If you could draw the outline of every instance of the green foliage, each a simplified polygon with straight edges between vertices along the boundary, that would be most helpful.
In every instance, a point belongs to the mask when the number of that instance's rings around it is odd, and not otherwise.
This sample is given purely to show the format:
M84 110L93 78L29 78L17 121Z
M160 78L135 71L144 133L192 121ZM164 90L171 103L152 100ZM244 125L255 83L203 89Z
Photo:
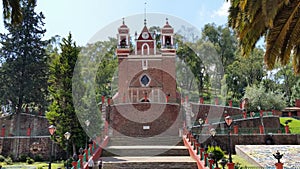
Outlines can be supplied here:
M290 131L292 134L300 134L300 120L294 118L288 117L280 117L280 122L282 126L285 126L286 125L286 121L291 121L288 123Z
M218 146L213 147L215 146L208 146L208 148L207 152L209 153L213 153L214 155L215 158L216 156L217 161L221 160L224 156L225 154L223 150Z
M21 156L20 154L19 161L22 162L26 162L28 156L24 154L22 154Z
M38 154L34 156L34 161L36 162L40 162L44 161L41 155Z
M49 84L48 89L50 93L51 105L49 106L49 110L46 114L46 118L48 119L49 123L56 126L55 139L54 139L59 145L65 149L67 149L66 143L67 141L64 136L64 133L68 132L72 133L69 142L72 144L67 151L70 151L73 146L76 151L80 146L84 145L85 135L76 115L73 103L72 90L72 81L73 73L80 50L73 41L70 33L67 38L63 38L61 45L60 43L61 53L59 54L54 54L50 63L50 71ZM69 154L73 154L73 152Z
M7 157L7 159L6 157L4 162L8 165L12 165L13 163L13 161L11 157Z
M44 49L48 42L42 40L43 37L46 30L42 28L44 25L43 21L44 17L42 13L36 14L34 10L35 4L30 3L29 0L25 0L20 3L23 19L20 24L14 25L7 23L4 24L9 33L5 34L0 34L0 41L1 45L0 56L0 61L2 65L0 69L1 74L0 79L0 83L1 87L0 92L0 102L6 103L8 99L12 101L13 107L17 107L21 108L24 103L32 103L41 108L47 104L45 97L47 93L47 75L48 71L47 60L47 56Z
M292 88L291 91L292 95L291 93L290 105L293 106L295 105L295 101L296 99L300 99L300 78Z
M285 101L284 96L283 94L274 92L270 90L268 90L262 85L258 85L260 86L253 85L252 87L248 86L246 89L245 95L244 97L249 99L249 103L247 107L247 111L258 111L258 105L261 109L262 110L271 110L273 109L278 110L283 110L281 109L285 108Z
M29 157L26 158L26 163L29 164L33 164L35 162L34 159L33 159Z
M228 86L228 96L233 99L241 99L244 95L246 86L251 86L257 84L259 84L265 74L263 68L263 50L261 49L255 49L252 53L248 58L244 58L244 57L238 55L235 60L232 64L228 65L227 69L226 82Z
M0 156L0 162L4 162L5 161L5 157L1 155Z
M214 24L206 24L203 29L202 32L202 40L207 41L209 41L214 45L215 49L220 57L222 65L224 66L226 73L226 67L233 62L235 58L235 54L234 54L237 48L237 40L233 31L227 26L218 26L213 23Z

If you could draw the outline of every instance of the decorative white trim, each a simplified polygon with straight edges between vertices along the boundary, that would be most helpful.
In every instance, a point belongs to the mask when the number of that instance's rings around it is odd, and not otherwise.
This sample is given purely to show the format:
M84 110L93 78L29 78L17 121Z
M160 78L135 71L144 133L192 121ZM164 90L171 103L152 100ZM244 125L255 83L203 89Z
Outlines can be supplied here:
M143 70L147 70L148 68L148 60L146 59L142 59L142 68Z

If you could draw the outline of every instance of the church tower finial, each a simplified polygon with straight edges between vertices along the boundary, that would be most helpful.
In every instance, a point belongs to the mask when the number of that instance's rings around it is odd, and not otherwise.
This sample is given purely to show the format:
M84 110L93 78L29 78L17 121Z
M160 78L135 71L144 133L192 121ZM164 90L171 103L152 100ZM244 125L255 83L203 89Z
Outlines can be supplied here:
M144 6L145 4L144 9L144 24L146 27L146 5L147 3L145 1Z

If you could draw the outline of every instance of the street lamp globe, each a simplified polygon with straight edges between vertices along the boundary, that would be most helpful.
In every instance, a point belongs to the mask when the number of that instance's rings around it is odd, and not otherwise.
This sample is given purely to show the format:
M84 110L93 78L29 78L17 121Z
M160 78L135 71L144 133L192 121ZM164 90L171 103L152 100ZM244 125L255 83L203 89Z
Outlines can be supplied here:
M231 125L233 121L233 120L230 116L226 116L225 121L227 125L227 126L231 126Z
M213 127L210 131L211 136L215 137L214 136L216 135L216 131Z
M52 125L48 127L49 132L52 136L55 132L56 130L56 127L53 125Z
M200 117L198 121L200 125L202 125L204 121L203 121L202 117L201 119Z
M87 127L90 125L90 121L88 120L86 120L85 123Z
M64 136L68 141L71 135L71 133L67 132L64 134Z

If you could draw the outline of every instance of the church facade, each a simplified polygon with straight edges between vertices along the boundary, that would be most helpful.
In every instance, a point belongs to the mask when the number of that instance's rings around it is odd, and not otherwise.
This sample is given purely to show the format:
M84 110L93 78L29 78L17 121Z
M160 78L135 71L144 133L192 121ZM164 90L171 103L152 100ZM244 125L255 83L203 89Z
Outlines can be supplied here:
M116 52L118 59L118 92L113 98L113 103L111 106L109 114L109 123L114 135L123 135L137 137L148 137L168 134L166 135L178 136L179 130L182 126L183 120L180 114L180 108L178 96L176 89L176 69L175 65L176 59L176 50L174 46L174 30L166 18L166 22L160 30L159 35L154 32L150 32L145 21L144 26L139 34L137 33L134 34L134 39L130 37L130 30L123 20L122 24L118 29L117 40L118 42Z

